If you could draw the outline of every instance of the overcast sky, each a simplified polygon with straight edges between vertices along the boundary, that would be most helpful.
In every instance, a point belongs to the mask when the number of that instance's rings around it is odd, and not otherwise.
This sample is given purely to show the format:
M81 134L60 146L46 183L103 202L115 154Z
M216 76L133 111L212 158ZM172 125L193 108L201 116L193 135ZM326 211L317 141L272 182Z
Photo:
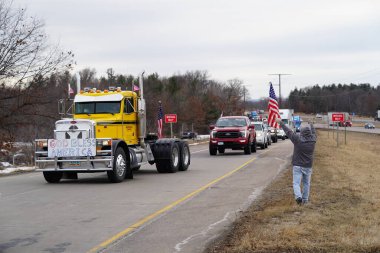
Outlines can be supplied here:
M368 82L377 87L380 81L380 0L320 0L316 1L290 0L159 0L14 0L14 6L27 7L28 13L44 20L47 33L53 43L59 41L63 48L74 52L77 63L76 72L86 67L96 68L98 76L105 76L106 69L112 67L117 74L137 74L142 70L149 74L156 72L161 76L167 76L177 73L196 70L206 70L212 79L224 82L230 79L237 78L243 81L249 91L251 98L268 97L268 81L278 85L278 76L267 75L274 73L286 73L291 75L282 77L282 96L288 96L291 89L319 84Z

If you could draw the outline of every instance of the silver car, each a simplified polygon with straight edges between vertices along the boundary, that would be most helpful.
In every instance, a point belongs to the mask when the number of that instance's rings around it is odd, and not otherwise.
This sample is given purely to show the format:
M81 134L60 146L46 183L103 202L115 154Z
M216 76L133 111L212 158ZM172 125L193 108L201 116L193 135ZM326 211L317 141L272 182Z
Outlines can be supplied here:
M277 135L278 129L272 127L268 127L270 134L271 139L273 143L276 143L278 141L278 137Z
M268 145L271 145L272 144L272 140L270 130L268 125L266 124L268 123L263 122L264 128L265 131L264 131L267 136Z
M287 139L287 137L283 129L281 128L277 130L277 137L283 140L285 140L286 137Z
M260 148L264 149L268 147L269 140L268 142L268 134L264 124L263 123L263 122L258 121L250 123L253 124L255 126L256 136L256 145L262 147Z

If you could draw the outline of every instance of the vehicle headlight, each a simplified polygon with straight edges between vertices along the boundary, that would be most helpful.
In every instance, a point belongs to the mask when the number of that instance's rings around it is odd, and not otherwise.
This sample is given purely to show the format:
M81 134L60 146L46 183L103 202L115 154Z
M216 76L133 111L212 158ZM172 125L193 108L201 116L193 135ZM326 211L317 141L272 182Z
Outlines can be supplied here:
M97 140L97 146L111 146L112 144L112 140L110 139L108 140Z
M211 131L211 138L216 138L216 135L217 131Z
M36 151L41 151L46 150L46 149L48 145L48 140L46 139L42 140L40 140L36 141L35 146L36 144Z
M261 137L262 135L262 133L257 133L257 137Z
M246 138L247 137L247 133L249 133L245 130L241 131L240 132L240 136Z

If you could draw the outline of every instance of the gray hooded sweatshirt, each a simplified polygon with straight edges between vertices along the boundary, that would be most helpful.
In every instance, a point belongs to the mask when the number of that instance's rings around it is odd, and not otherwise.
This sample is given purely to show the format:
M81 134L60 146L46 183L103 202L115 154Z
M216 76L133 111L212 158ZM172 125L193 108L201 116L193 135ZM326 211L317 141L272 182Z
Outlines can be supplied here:
M300 134L296 134L283 123L280 123L281 126L290 140L291 140L294 145L294 149L292 161L293 166L299 166L309 168L311 168L313 163L313 156L316 140L317 138L315 129L312 123L310 126L302 127L300 131Z

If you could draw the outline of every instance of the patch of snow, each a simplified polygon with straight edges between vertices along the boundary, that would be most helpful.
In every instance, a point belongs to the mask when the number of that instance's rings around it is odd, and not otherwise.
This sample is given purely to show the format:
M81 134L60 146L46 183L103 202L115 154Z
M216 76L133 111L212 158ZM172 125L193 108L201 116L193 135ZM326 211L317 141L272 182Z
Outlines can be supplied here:
M9 167L2 170L0 170L0 175L14 173L12 172L23 171L34 171L35 169L35 167L33 166L31 167Z
M3 167L8 167L12 166L10 163L6 162L0 162L0 165Z

